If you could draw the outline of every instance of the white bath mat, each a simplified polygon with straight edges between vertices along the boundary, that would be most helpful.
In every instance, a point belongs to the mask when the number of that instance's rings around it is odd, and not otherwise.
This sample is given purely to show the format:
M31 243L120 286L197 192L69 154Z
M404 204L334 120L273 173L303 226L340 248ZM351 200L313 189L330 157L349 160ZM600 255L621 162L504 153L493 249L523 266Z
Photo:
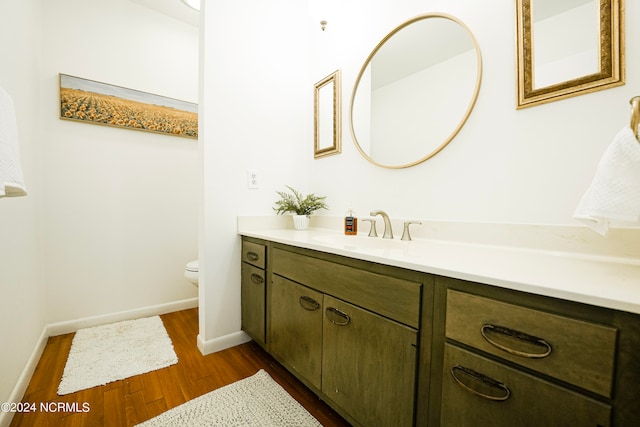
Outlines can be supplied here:
M60 396L148 372L176 364L178 360L171 341L159 316L126 321L78 330L74 337L58 391Z
M259 370L255 375L218 389L187 402L143 423L135 427L152 427L213 426L225 427L236 426L291 427L322 426L319 422L309 413L263 370Z

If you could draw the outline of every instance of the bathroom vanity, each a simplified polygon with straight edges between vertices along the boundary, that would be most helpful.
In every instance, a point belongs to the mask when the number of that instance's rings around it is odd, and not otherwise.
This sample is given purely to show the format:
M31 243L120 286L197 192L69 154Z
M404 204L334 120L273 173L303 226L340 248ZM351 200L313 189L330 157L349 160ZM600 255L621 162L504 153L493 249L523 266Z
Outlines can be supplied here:
M594 260L545 258L540 254L523 252L510 255L530 258L532 263L517 263L507 257L494 258L495 278L481 272L474 277L463 264L457 273L444 261L447 249L461 257L475 256L484 265L491 257L491 248L466 246L450 247L437 243L368 240L360 235L352 239L323 229L298 232L291 230L242 230L242 329L353 425L371 426L529 426L552 425L583 426L640 426L640 306L634 302L640 289L640 265L600 265ZM587 296L572 294L566 289L547 289L543 276L559 275L568 281L567 270L583 278ZM599 304L588 280L611 279L602 285L605 295L621 292L628 283L638 288L619 309L611 299ZM541 289L514 280L521 273L542 282Z

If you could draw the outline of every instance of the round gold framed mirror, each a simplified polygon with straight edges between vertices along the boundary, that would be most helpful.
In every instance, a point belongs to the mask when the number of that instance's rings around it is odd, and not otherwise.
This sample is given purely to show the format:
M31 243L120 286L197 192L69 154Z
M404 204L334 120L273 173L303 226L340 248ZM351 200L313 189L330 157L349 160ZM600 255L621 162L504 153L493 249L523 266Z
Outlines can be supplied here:
M456 17L441 13L429 13L412 18L391 31L375 48L368 57L358 75L351 97L350 120L351 134L358 151L369 161L379 166L389 168L405 168L424 162L439 153L458 133L467 120L475 104L479 92L482 73L482 63L479 45L468 27Z

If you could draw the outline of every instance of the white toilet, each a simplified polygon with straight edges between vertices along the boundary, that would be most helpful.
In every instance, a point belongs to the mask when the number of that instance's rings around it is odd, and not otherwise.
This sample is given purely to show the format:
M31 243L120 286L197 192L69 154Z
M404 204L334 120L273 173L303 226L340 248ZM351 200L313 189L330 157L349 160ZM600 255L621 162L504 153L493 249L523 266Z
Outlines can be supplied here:
M193 260L195 261L188 262L185 267L184 273L184 277L191 282L194 286L198 287L198 269L199 267L198 260Z

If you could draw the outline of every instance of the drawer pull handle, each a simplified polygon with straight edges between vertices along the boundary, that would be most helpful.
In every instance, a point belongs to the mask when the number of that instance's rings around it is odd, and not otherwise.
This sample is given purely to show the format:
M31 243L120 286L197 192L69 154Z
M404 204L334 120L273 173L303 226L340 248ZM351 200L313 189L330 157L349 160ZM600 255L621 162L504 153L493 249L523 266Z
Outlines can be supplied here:
M543 339L514 330L505 327L488 324L482 326L481 331L483 338L492 345L506 352L522 357L531 358L543 358L549 356L552 351L551 345ZM528 352L514 349L496 341L488 336L488 332L494 332L520 341L534 346L535 347L540 349L540 352Z
M351 319L347 314L336 308L332 307L328 307L326 310L328 320L338 326L345 326L349 324Z
M264 279L261 275L254 273L252 273L250 277L251 277L251 281L255 284L262 284L264 283Z
M506 385L499 381L471 369L458 365L451 367L451 375L458 384L466 390L483 398L494 401L506 401L511 396L511 391ZM490 393L495 390L497 393Z
M302 296L298 299L300 304L305 310L312 311L318 310L320 308L320 304L312 298L307 296Z
M251 261L256 261L260 258L258 253L251 251L252 252L247 252L246 257L247 255L247 259L248 259Z

